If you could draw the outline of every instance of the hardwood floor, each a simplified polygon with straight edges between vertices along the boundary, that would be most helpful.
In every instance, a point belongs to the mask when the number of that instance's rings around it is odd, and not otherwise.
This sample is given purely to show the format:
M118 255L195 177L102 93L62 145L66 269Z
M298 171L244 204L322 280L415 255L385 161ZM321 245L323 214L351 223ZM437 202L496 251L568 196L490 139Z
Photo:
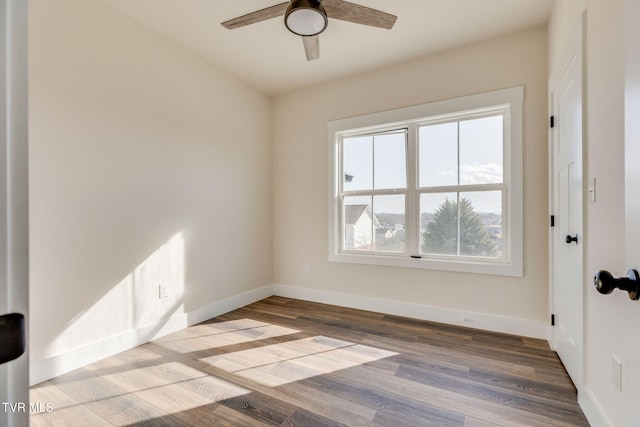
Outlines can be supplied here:
M31 402L52 403L54 410L31 415L32 426L333 426L426 426L488 427L544 426L561 427L589 426L576 401L576 391L558 358L543 341L271 296L264 300L154 341L32 387Z

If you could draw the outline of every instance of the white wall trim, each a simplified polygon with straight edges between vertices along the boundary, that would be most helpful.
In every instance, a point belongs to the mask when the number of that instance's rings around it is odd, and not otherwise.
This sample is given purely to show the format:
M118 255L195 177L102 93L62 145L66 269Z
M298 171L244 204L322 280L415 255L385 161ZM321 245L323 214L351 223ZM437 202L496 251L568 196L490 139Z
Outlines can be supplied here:
M124 332L115 336L38 361L32 361L30 368L30 386L39 383L87 365L158 338L258 301L273 295L273 286L265 286L260 288L224 299L187 313L182 313L140 328Z
M547 326L545 322L483 314L404 302L358 295L346 294L334 292L274 284L274 295L284 297L365 310L460 326L511 334L547 340Z
M583 385L582 390L578 390L578 402L591 427L613 427L612 423L608 418L589 387Z
M329 210L328 259L332 262L339 262L391 266L518 277L523 277L523 180L522 176L523 154L523 119L524 85L480 93L418 105L330 121L327 126L328 133L329 163L328 204ZM433 120L453 119L491 112L495 114L504 114L506 142L503 148L505 157L504 183L501 188L503 194L505 238L503 250L505 259L486 260L458 257L445 258L425 255L418 259L410 257L412 251L419 250L417 242L406 241L408 252L392 255L380 253L350 253L342 249L340 222L343 193L341 189L342 176L341 141L344 136L403 128L407 128L410 134L416 134L415 127ZM412 209L407 208L407 236L411 235L410 230L419 227L415 215L409 215ZM406 197L409 204L415 203L415 185L406 184ZM415 163L415 151L410 148L416 144L409 137L407 144L409 163ZM459 185L456 191L462 191L465 186ZM413 181L407 174L407 182Z
M228 312L241 308L245 306L269 297L273 295L273 287L269 285L237 295L228 298L211 304L202 308L187 313L188 322L188 326L196 324Z

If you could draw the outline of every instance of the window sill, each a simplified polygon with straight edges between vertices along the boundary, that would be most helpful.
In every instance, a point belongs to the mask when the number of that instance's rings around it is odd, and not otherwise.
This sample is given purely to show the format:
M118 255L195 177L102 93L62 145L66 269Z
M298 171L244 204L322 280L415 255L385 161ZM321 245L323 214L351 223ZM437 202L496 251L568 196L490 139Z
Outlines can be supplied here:
M480 261L476 262L466 260L462 261L454 260L446 260L423 258L418 259L405 257L378 255L364 255L349 253L332 253L328 256L330 262L352 263L393 267L410 268L480 274L516 277L523 277L523 268L522 263L484 262Z

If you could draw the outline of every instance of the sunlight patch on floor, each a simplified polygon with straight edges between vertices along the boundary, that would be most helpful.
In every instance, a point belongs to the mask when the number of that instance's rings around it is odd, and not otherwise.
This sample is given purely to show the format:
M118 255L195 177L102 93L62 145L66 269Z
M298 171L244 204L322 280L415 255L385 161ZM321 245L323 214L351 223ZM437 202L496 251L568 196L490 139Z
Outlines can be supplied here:
M329 373L396 355L398 353L321 336L303 339L200 359L213 366L267 386L274 387L315 376Z
M178 337L174 334L153 342L157 344L174 351L181 353L195 352L270 338L299 333L298 330L270 324L262 322L252 321L248 319L244 319L237 321L223 322L198 325L189 329L189 336L183 334Z
M53 410L52 412L34 413L30 415L31 426L72 425L87 425L96 426L129 425L130 417L125 413L121 414L122 420L116 416L105 421L109 414L117 414L127 407L138 408L151 418L159 416L202 408L225 400L248 394L252 391L233 383L210 375L179 362L172 362L163 364L137 368L123 366L125 370L99 376L92 375L72 381L56 384L46 382L34 387L30 391L30 402L47 402ZM76 398L69 397L70 391Z
M167 336L107 359L96 362L74 373L31 388L31 401L36 402L50 402L56 410L49 414L31 414L31 426L43 426L77 420L79 425L86 421L85 425L129 425L134 421L143 421L173 414L191 414L196 417L208 412L219 402L249 394L251 390L234 383L233 378L218 378L206 369L200 369L203 364L269 387L275 387L312 377L330 373L393 356L397 353L347 341L319 335L302 339L292 339L285 336L301 332L294 329L249 319L240 319L226 322L203 323ZM225 349L211 351L209 356L206 351L234 345L256 342L257 347L245 349L253 344L242 346L243 350L229 352ZM205 352L193 355L190 364L172 359L171 352L182 354L197 352ZM277 337L287 341L275 344L259 345L258 341Z

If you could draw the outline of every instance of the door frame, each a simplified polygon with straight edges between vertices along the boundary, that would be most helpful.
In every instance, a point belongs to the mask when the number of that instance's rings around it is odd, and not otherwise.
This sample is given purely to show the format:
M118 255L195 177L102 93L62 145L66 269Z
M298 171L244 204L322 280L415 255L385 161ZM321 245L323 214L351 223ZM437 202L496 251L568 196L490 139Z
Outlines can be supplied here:
M582 222L581 229L575 231L580 236L582 244L582 253L580 269L582 273L582 283L578 291L580 314L579 319L580 329L579 338L581 342L577 344L579 354L577 378L572 378L579 394L584 381L585 355L584 347L585 337L585 279L587 275L586 269L587 243L588 238L584 232L586 222L587 200L584 189L584 185L587 181L586 174L586 154L585 143L586 133L585 106L586 82L585 76L587 11L585 10L577 21L568 43L562 53L561 66L549 77L548 87L549 117L554 116L555 111L553 93L574 57L580 63L581 81L581 98L582 102L581 117L581 143L578 148L581 159L582 198L581 213ZM555 278L555 249L554 228L549 226L549 309L552 320L555 312L555 293L556 289ZM554 167L555 163L554 146L554 130L549 126L548 142L549 186L549 220L555 211L555 180ZM556 351L556 331L551 322L548 331L548 340L552 349Z
M640 31L636 21L640 16L640 4L635 0L626 0L624 10L625 22L625 125L625 261L628 268L639 269L640 246L634 238L640 230L640 224L638 220L640 211L640 201L637 196L640 179L640 175L637 171L637 165L640 160L640 124L636 121L640 110L640 54L637 49L637 42ZM628 339L626 343L624 357L626 361L624 367L622 384L626 410L627 425L632 425L640 418L640 409L636 403L640 395L640 366L630 362L637 361L640 356L640 344L635 340ZM632 333L636 321L640 320L640 315L638 303L627 300L622 308L626 330ZM633 193L630 189L636 189Z
M28 121L28 0L0 0L0 26L1 30L0 45L0 91L3 95L4 104L0 104L0 134L2 138L0 145L0 159L4 167L0 169L0 194L2 210L0 214L0 265L4 272L0 279L0 314L7 312L22 313L26 319L26 331L28 344L28 272ZM16 427L29 426L29 356L27 351L13 361L0 365L0 395L3 401L15 406L4 405L0 410L0 424Z

